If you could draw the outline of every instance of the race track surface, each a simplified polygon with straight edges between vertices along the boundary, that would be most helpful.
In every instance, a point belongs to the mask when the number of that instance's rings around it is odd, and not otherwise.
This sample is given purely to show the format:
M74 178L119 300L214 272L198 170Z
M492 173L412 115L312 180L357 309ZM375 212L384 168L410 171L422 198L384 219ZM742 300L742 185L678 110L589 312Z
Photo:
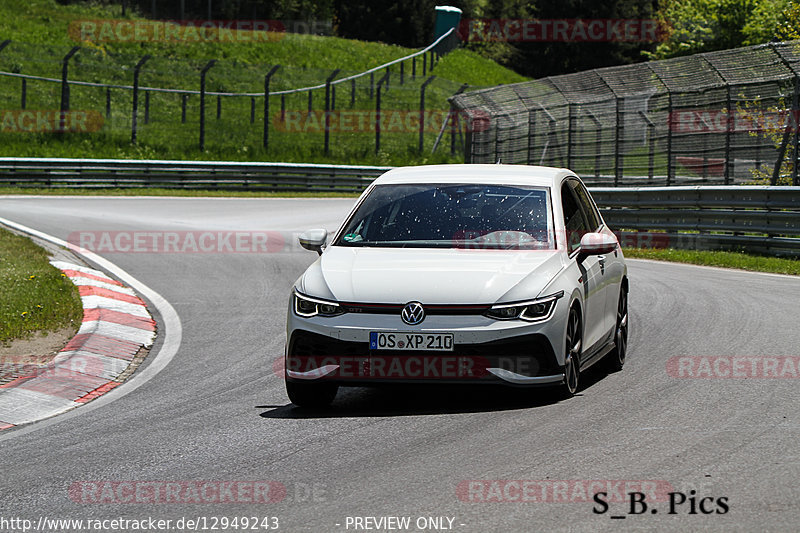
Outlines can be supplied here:
M205 519L209 527L214 517L278 517L280 531L364 531L377 524L354 517L410 517L409 531L417 531L417 519L446 517L441 524L460 532L641 530L796 531L800 513L800 399L797 376L784 369L782 377L722 377L724 368L703 379L681 377L667 366L671 358L723 356L756 365L765 358L799 356L800 279L664 263L629 260L631 333L628 364L620 374L590 371L578 396L561 402L542 390L511 393L491 388L399 388L388 390L348 389L340 393L330 412L300 411L288 402L281 377L273 372L273 361L283 354L285 313L291 285L317 255L288 246L273 253L100 253L164 297L176 310L183 328L180 348L167 366L143 385L103 406L0 433L0 519L137 519ZM80 231L295 231L315 227L335 229L354 199L0 198L0 216L65 240ZM272 481L276 503L248 503L247 488L227 503L198 503L182 494L178 501L147 503L149 486L131 482L155 482L155 487L186 481L220 482ZM665 496L650 505L659 511L628 515L629 505L609 495L609 512L596 515L597 504L582 492L593 481L636 488L644 482L686 494L688 500L671 516ZM690 498L715 498L704 505L712 514L690 513ZM524 479L539 490L524 502L517 501ZM163 339L160 334L150 358L155 356ZM371 531L389 530L385 521ZM730 510L721 513L720 497Z

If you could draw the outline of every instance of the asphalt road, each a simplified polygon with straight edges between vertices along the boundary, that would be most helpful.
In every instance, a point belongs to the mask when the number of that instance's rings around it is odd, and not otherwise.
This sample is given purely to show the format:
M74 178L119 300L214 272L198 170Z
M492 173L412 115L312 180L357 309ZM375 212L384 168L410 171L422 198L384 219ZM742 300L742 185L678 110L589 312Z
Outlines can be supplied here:
M161 372L132 392L98 408L33 425L33 431L7 430L0 438L0 530L14 531L9 519L128 519L205 518L208 528L215 517L279 517L280 531L363 531L374 522L355 522L354 517L410 517L413 532L420 517L450 517L453 530L462 532L639 530L796 531L800 520L800 398L797 378L679 378L666 371L669 358L684 356L798 356L799 279L645 261L629 261L631 330L628 364L620 374L588 373L579 396L561 402L538 390L508 395L503 390L459 388L436 392L430 388L350 389L341 392L330 412L305 412L291 407L271 363L282 354L286 305L291 284L316 255L294 249L275 253L101 253L167 299L179 314L184 334L177 354ZM312 199L0 198L0 216L64 239L74 231L157 230L300 230L312 227L335 228L354 200ZM279 503L248 504L246 491L231 503L124 503L132 484L112 494L79 492L102 482L275 481L287 489ZM687 494L687 502L670 515L667 501L651 503L659 512L628 515L629 503L612 500L620 481L656 483ZM475 502L479 496L491 498L491 490L458 491L471 480L534 480L551 493L542 501ZM580 492L593 479L612 483L609 513L595 514L597 505ZM715 498L708 516L697 509L702 497ZM514 500L516 484L493 484ZM140 501L147 501L147 486L141 485ZM729 511L720 513L719 498L724 498ZM698 513L690 514L693 496Z

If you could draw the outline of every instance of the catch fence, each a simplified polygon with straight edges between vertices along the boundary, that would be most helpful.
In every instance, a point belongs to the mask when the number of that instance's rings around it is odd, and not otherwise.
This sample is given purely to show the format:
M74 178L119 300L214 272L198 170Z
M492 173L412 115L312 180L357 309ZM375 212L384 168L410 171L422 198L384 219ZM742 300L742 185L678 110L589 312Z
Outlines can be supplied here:
M800 41L776 43L587 71L459 94L451 98L451 106L468 116L473 126L467 130L465 161L476 163L508 163L562 166L575 170L589 183L606 186L764 183L798 185L798 100L800 93Z

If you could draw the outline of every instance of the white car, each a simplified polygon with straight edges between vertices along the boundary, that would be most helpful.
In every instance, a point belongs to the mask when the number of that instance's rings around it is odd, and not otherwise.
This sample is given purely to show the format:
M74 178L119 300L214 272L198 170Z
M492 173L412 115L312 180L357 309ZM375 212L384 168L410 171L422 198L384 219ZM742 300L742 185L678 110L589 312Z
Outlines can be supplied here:
M477 383L556 386L567 397L577 392L581 372L602 359L611 371L620 370L625 362L628 330L627 269L615 235L608 229L582 181L568 169L509 165L437 165L393 169L375 180L363 193L339 230L330 239L325 229L308 230L300 236L300 245L321 255L295 283L288 311L285 359L285 381L289 399L298 406L317 407L331 404L340 386L372 386L390 382Z

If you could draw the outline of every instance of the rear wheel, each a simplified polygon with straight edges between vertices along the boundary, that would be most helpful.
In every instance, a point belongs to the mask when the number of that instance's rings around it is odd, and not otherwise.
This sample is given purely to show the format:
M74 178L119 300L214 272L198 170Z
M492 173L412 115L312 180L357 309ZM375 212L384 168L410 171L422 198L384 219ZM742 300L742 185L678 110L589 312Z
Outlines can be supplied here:
M626 359L628 339L628 317L627 290L623 286L620 291L616 318L615 339L615 347L606 355L606 366L610 372L619 372L623 367Z
M285 384L287 393L291 402L300 407L319 408L326 407L332 402L338 391L338 385L327 383L309 383L290 381L286 381Z
M580 371L580 355L582 344L582 336L581 321L580 314L574 306L569 313L565 343L564 381L561 387L562 396L567 397L573 396L576 392L579 385Z

